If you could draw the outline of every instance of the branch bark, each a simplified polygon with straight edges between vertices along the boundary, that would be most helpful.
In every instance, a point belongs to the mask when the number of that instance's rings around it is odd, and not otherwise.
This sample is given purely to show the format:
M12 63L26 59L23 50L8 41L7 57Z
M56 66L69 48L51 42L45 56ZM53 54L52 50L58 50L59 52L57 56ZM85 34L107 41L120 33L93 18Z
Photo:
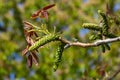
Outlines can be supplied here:
M120 67L119 69L107 80L111 80L115 78L120 72Z
M120 41L120 37L115 37L117 38L111 38L103 40L98 40L92 43L88 43L76 42L72 42L62 38L60 38L58 39L64 43L68 44L69 47L72 46L87 47L94 47L98 46L102 44L115 42Z

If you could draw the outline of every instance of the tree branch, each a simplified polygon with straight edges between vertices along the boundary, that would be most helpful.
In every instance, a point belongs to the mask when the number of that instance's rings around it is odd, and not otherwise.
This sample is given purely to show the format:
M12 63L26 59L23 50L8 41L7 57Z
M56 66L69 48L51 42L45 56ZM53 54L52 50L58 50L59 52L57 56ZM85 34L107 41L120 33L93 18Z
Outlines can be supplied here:
M111 80L115 78L120 72L120 67L119 69L107 80Z
M68 46L68 47L73 46L86 47L95 47L105 43L110 43L120 41L120 37L115 37L117 38L111 38L103 40L98 40L92 43L88 43L76 42L72 42L62 38L59 38L59 40L69 45Z

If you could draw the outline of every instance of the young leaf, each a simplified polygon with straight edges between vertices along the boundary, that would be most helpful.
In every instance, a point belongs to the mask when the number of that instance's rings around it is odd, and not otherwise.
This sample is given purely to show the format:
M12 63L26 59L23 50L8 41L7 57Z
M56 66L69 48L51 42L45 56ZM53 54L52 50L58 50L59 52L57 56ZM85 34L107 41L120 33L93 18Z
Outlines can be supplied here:
M28 55L27 60L27 64L30 69L32 66L32 56L30 55Z
M32 14L31 18L34 19L39 18L37 17L46 18L48 21L48 14L47 9L49 9L53 7L54 5L55 7L55 4L51 4L51 5L46 6L43 8L38 10Z

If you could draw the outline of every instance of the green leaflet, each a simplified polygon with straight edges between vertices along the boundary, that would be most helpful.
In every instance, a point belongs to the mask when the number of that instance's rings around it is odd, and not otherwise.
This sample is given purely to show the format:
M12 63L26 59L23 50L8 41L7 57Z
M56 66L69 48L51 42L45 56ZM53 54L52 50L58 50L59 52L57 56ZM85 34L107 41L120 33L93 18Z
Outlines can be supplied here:
M31 51L36 49L39 48L39 47L44 45L52 41L58 40L58 39L60 36L60 34L49 34L45 36L40 39L31 46L30 46L28 50Z
M61 42L59 42L59 47L58 45L57 51L55 55L55 61L53 67L54 71L56 71L58 67L60 62L61 62L62 55L64 48L64 46L65 44Z
M99 36L93 35L92 35L88 38L91 40L96 40L98 37Z

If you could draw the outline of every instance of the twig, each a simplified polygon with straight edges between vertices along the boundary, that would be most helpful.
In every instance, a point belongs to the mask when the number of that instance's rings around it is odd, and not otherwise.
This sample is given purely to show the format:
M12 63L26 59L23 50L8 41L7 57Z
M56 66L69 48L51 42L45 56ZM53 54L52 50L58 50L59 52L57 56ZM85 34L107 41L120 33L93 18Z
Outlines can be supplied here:
M107 80L111 80L115 78L120 72L120 67L119 69Z
M59 40L69 45L69 47L72 46L87 47L94 47L98 46L102 44L115 42L120 41L120 37L115 37L117 38L113 38L102 40L98 40L92 43L88 43L76 42L72 42L62 38L59 38Z

